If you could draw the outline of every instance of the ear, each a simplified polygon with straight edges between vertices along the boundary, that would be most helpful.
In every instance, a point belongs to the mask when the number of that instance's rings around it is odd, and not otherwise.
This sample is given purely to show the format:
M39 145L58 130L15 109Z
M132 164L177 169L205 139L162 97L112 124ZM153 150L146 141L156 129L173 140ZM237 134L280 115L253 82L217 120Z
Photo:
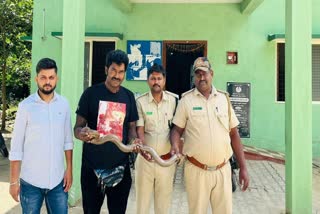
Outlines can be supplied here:
M109 67L105 66L105 73L107 77L108 75L108 68Z

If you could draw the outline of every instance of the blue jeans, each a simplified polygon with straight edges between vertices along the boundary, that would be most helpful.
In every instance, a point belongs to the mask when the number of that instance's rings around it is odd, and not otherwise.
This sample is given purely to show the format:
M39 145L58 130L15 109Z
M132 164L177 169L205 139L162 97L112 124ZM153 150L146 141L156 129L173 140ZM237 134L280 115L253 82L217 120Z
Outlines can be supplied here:
M44 199L46 204L47 212L50 214L67 214L68 210L68 203L67 205L68 198L68 194L64 190L63 185L63 181L58 185L54 188L50 190L48 189L39 188L28 183L22 179L20 179L20 200L22 208L23 214L40 214L40 210Z

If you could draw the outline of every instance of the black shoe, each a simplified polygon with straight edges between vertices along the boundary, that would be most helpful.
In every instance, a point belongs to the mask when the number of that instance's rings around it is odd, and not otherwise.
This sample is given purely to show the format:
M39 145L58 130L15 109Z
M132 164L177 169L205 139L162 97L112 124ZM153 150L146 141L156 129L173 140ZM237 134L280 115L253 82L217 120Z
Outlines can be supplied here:
M7 158L8 156L8 151L6 147L4 148L0 148L0 152L3 156Z

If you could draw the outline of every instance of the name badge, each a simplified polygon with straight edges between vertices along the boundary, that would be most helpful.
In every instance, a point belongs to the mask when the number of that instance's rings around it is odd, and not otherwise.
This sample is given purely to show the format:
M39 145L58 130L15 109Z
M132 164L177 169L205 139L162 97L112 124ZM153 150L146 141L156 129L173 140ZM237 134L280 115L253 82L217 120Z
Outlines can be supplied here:
M152 112L146 112L146 115L152 115L154 113Z
M193 107L193 110L202 110L202 107Z

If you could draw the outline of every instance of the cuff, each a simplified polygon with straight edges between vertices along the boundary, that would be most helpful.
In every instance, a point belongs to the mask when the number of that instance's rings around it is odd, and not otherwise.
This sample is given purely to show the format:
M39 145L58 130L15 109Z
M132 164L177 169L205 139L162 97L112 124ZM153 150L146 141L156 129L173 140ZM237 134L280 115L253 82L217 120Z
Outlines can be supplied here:
M68 150L72 150L74 145L72 144L74 143L67 143L64 145L64 149L65 151Z
M143 120L139 120L136 122L136 126L144 126L144 121Z
M185 128L185 126L184 122L180 121L176 119L173 119L172 123L177 126L181 128Z
M9 160L12 161L17 161L18 159L18 161L22 160L23 154L22 152L10 152L9 155Z

